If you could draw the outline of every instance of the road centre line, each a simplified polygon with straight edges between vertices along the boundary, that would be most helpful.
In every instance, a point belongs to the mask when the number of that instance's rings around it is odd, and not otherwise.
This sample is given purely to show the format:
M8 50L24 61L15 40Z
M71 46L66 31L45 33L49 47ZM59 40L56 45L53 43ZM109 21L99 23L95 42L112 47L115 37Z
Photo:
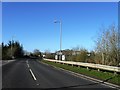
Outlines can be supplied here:
M37 80L34 74L30 68L29 70L32 76L35 81Z
M28 60L26 62L28 65Z
M29 69L30 66L28 62L28 60L26 62Z
M29 69L30 73L35 81L37 80L32 70L30 69ZM28 62L28 60L26 61L28 68L30 67L30 66Z
M28 68L30 67L29 64L27 64Z

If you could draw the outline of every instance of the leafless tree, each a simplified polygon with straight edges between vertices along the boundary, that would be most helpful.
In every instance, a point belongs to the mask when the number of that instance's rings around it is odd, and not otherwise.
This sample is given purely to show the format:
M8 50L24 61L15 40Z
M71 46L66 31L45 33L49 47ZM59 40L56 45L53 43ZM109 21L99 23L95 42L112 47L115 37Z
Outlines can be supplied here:
M112 25L108 28L107 29L103 28L102 32L98 38L97 39L95 43L96 45L95 52L96 50L96 59L95 57L97 64L99 61L99 63L107 65L118 65L118 63L120 59L119 54L118 56L120 48L118 47L119 45L118 46L119 42L118 33L118 29L114 24Z

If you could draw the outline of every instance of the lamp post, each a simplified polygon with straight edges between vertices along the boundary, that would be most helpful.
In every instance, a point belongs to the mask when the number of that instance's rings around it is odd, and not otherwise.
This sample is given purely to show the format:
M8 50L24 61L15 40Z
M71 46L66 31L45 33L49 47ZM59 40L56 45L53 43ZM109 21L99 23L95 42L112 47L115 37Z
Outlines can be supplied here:
M13 36L11 39L11 60L12 58L12 46Z
M14 35L13 37L12 35L11 42L11 58L14 59L13 52L13 47L12 44Z
M57 21L59 20L54 20L54 23L59 23L60 25L60 54L59 52L60 58L58 59L62 60L62 54L61 50L62 46L62 21L61 20Z

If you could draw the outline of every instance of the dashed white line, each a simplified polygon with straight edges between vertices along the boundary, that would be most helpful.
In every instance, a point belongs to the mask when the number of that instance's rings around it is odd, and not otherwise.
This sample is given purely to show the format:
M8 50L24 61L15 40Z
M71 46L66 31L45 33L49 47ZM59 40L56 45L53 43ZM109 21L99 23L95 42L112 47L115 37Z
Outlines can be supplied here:
M26 62L29 69L30 73L35 81L37 80L34 74L30 68L30 66L28 62L28 59Z
M32 76L34 80L37 80L31 69L29 69Z
M30 67L29 64L27 64L28 68Z
M26 62L28 65L28 60Z

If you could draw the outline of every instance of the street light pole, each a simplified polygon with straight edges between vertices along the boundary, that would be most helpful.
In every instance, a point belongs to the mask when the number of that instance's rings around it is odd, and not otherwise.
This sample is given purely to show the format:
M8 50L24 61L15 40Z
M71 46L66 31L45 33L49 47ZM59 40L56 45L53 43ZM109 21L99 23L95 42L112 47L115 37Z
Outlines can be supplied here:
M11 42L11 58L13 59L14 58L13 53L13 47L12 44L14 35L13 37L12 35Z
M61 51L62 47L62 21L60 19L60 56L62 53Z
M13 37L12 35L11 42L11 60L12 58L12 45Z
M60 23L60 51L59 56L60 54L60 60L62 60L62 51L61 53L62 47L62 20L59 21L55 20L54 23Z

